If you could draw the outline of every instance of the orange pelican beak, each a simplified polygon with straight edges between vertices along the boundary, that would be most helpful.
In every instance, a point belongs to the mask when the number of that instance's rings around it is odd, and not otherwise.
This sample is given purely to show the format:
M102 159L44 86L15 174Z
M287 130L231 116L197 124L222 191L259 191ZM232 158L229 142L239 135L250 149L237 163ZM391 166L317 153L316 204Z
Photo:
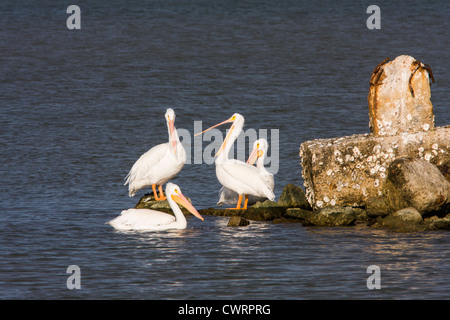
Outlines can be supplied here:
M237 117L233 116L232 117L228 119L209 128L201 132L194 135L195 136L196 136L205 132L209 130L224 124L229 123L233 123ZM231 133L234 129L234 125L232 125L226 137L219 150L216 154L215 156L217 157L224 149L227 141L228 140Z
M247 164L253 165L257 158L258 149L256 148L254 148L249 156L248 161L247 159Z
M204 219L200 214L179 190L177 190L175 195L171 195L172 199L176 202L181 205L185 208L191 213L199 219L203 221L204 221Z
M253 165L257 159L263 155L263 151L256 148L254 148L247 161L247 164Z
M234 121L233 117L231 118L226 120L211 127L201 132L194 135L195 136L199 135L207 131L209 131L209 130L224 124L229 123Z

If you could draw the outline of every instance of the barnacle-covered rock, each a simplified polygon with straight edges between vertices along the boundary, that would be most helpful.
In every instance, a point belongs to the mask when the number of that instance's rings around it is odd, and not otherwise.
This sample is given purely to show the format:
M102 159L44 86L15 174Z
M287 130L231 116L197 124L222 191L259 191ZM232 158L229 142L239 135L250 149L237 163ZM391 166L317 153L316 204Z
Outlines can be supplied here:
M438 127L433 130L413 133L404 133L394 136L374 136L370 134L362 134L336 138L309 140L300 145L300 154L306 197L313 208L318 209L329 206L375 207L383 212L383 203L380 199L383 195L383 188L388 174L387 170L390 164L398 157L409 157L422 159L439 167L450 162L450 126Z

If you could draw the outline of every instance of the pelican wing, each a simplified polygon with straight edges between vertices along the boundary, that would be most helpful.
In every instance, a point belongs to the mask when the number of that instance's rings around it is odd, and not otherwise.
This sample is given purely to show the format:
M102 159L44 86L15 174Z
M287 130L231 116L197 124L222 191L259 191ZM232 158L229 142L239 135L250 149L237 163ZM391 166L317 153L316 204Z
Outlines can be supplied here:
M141 155L139 159L135 162L125 179L126 179L125 185L132 182L136 180L137 177L141 178L146 176L153 166L161 162L163 158L169 150L169 143L163 143L153 147L145 153Z
M231 159L222 164L218 164L216 171L218 178L222 185L240 194L246 194L258 196L264 196L271 200L274 200L275 196L271 188L269 179L263 175L261 173L257 168L253 166L234 159Z
M129 209L122 211L120 216L108 222L112 226L117 229L124 230L148 230L157 229L162 226L168 225L175 222L175 217L171 215L158 211L147 209Z

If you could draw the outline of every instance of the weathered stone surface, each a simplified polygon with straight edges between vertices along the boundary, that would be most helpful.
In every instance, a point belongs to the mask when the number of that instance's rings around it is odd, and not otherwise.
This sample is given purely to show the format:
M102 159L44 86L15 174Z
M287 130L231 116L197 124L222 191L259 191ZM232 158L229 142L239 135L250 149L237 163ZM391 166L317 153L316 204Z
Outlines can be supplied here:
M422 216L418 210L412 207L408 207L397 211L379 220L371 226L374 228L387 228L397 232L406 232L421 231L425 231L428 227L424 222Z
M246 226L250 224L250 222L246 219L242 217L238 216L232 216L228 222L227 226Z
M312 211L299 208L288 208L285 213L284 216L287 218L296 219L302 221L304 221L309 220L312 215L317 214Z
M263 202L258 202L244 210L236 210L212 208L198 210L201 215L225 216L241 216L249 220L267 220L282 219L287 209L293 207L312 209L306 199L305 194L302 188L293 184L288 184L284 187L278 202L267 200ZM277 220L279 223L281 220Z
M418 61L411 56L403 55L390 62L384 61L373 71L370 82L370 88L368 98L371 133L378 136L393 135L397 135L401 133L414 133L418 131L427 131L434 128L434 122L433 107L431 102L430 79L434 80L429 66Z
M283 217L286 208L278 206L273 207L249 207L245 210L222 209L212 208L202 209L198 210L201 215L224 216L240 216L246 219L259 221L264 220L271 220Z
M370 218L374 218L386 216L389 212L390 211L388 203L387 203L385 198L383 197L377 196L379 197L372 197L367 199L366 201L365 208L367 212L367 214Z
M396 157L405 156L423 159L438 166L450 162L450 126L436 128L432 130L413 133L404 133L394 136L375 136L368 134L362 134L330 139L319 139L303 142L300 147L301 164L306 196L313 209L337 205L344 206L365 207L369 199L373 199L382 196L382 191L387 175L387 168Z
M450 160L449 162L438 165L437 167L448 181L450 181Z
M422 214L444 211L450 206L450 183L445 178L436 166L422 159L402 157L393 161L389 166L387 170L387 178L385 182L383 192L387 201L388 205L392 211L399 210L406 207L414 207Z
M282 193L279 198L278 204L285 207L296 208L302 208L308 210L312 209L307 199L306 198L304 190L299 186L292 184L287 184L283 189Z
M368 220L365 210L359 208L345 207L336 206L334 207L327 207L322 209L318 211L310 211L299 208L289 208L286 212L285 216L291 218L299 219L303 225L308 226L347 226L354 225L356 221L364 221Z
M437 218L439 217L434 216L430 219L426 219L427 224L428 222L429 228L427 229L432 230L450 230L450 214L442 218Z

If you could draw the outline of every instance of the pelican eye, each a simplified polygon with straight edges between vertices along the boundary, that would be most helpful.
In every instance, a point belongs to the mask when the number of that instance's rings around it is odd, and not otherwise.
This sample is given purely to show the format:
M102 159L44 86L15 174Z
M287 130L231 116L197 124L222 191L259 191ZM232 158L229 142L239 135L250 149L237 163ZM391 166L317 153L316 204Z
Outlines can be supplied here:
M233 122L236 118L236 116L234 114L231 119Z

